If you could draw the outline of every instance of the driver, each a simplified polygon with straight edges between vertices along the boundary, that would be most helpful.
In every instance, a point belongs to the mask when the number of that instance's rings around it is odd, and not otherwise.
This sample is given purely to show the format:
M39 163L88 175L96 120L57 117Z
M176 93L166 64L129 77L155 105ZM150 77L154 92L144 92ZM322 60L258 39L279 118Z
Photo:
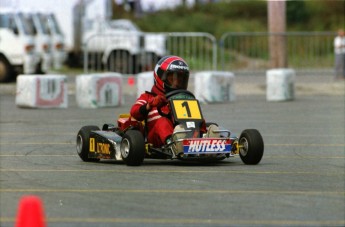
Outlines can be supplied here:
M152 143L154 147L160 147L169 142L174 129L172 120L161 116L158 112L157 108L161 107L163 111L167 110L165 94L171 91L179 89L187 89L189 77L189 68L185 60L177 56L165 56L159 60L154 69L154 84L150 92L146 91L145 93L141 94L132 107L130 111L130 115L139 121L146 120L147 132L147 142Z

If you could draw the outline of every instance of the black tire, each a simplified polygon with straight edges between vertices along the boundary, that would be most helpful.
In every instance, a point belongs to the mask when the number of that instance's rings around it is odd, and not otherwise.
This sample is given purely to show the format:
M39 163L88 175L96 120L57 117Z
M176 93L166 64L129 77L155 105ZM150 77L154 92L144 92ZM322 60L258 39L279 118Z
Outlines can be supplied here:
M239 147L240 147L239 152L240 157L242 161L246 164L250 165L254 165L258 164L261 160L263 156L264 150L264 143L261 135L259 131L255 129L247 129L242 132L238 141Z
M140 67L141 71L142 72L149 71L153 71L157 63L161 57L160 57L153 53L149 53L149 52L145 54L145 61L144 61L142 66Z
M2 56L0 56L0 82L8 82L12 79L14 78L14 72L12 67L8 61L7 59Z
M130 69L134 66L130 55L127 51L115 51L110 54L110 55L107 62L107 66L109 71L122 73L126 74L131 73L131 70Z
M127 130L122 139L120 149L122 158L127 165L130 166L137 166L141 165L144 159L145 153L145 143L144 138L141 132L137 130Z
M37 65L35 70L35 74L45 74L45 73L42 68L42 60L41 60L38 65Z
M79 131L77 135L76 141L76 145L77 153L82 160L86 162L95 162L101 160L97 158L90 158L88 157L89 151L89 139L91 131L93 131L100 130L98 126L83 126Z

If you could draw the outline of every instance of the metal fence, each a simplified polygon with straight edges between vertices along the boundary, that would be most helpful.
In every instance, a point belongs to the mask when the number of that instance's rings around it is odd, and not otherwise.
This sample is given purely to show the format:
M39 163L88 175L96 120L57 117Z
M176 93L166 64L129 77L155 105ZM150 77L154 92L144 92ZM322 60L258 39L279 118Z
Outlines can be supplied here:
M278 37L284 37L285 39L287 67L295 69L296 71L308 73L318 73L329 72L333 70L334 60L334 54L333 41L336 33L331 32L298 32L276 33L265 33L261 32L255 33L233 33L229 32L222 35L220 42L220 68L223 70L227 70L245 73L265 71L270 68L270 57L269 42L270 38Z
M333 41L335 36L335 32L299 32L277 33L233 33L231 32L223 34L218 42L215 37L207 33L177 33L143 33L136 36L132 34L120 35L96 35L89 38L84 45L84 69L85 73L91 72L108 71L114 71L126 74L130 74L152 70L159 59L165 55L177 55L183 57L188 63L192 71L211 70L218 70L231 71L239 73L252 73L265 72L270 66L269 39L275 36L281 36L285 37L286 47L286 56L289 68L292 68L299 72L316 73L333 72L334 56Z
M166 55L177 55L183 57L188 63L191 69L196 70L217 70L217 41L214 36L207 33L175 33L149 33L133 35L134 34L121 34L117 35L105 34L94 35L88 38L84 45L84 72L115 71L125 74L129 74L152 70L159 59Z

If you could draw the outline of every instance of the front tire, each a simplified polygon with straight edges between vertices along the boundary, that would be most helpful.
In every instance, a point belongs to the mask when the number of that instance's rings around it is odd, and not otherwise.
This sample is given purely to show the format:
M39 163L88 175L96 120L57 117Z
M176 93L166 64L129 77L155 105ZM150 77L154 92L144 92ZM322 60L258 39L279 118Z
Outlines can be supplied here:
M247 129L242 132L238 141L239 148L239 154L241 159L245 164L254 165L258 164L261 160L263 156L264 150L264 143L261 135L259 131L255 129Z
M79 131L77 135L76 142L76 146L77 152L79 156L83 161L88 162L95 162L100 160L101 159L95 158L90 158L88 157L89 153L89 140L91 131L95 131L100 130L98 126L83 126Z
M137 166L141 165L144 159L145 153L145 143L144 138L141 132L137 130L128 130L124 135L122 140L121 143L120 149L122 158L127 165L130 166Z

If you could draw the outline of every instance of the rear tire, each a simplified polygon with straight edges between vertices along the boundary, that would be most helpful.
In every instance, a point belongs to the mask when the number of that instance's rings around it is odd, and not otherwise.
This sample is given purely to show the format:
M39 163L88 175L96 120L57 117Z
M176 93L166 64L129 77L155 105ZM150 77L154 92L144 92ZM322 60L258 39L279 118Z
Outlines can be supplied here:
M141 165L144 159L145 155L145 143L144 138L141 132L137 130L128 130L124 135L122 140L121 143L120 149L122 158L127 165L130 166L137 166Z
M239 150L239 154L241 159L245 164L254 165L258 164L261 160L263 156L264 150L264 143L261 135L258 130L254 129L247 129L242 132L240 137L238 141L238 144L240 148Z
M88 157L89 153L89 140L91 131L93 131L100 130L98 126L83 126L79 131L77 135L76 142L76 146L77 152L79 156L83 161L88 162L95 162L100 160L101 159L95 158L90 158Z

